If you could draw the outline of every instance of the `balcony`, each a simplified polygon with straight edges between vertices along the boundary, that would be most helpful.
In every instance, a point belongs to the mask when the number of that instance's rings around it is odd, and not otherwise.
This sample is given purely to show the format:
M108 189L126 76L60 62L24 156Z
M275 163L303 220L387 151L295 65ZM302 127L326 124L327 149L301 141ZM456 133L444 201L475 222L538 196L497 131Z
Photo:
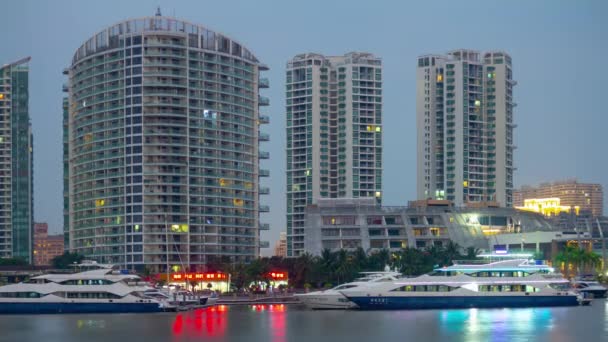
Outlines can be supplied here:
M269 98L263 96L259 96L258 105L261 106L269 106L270 103Z
M259 230L263 230L267 231L270 230L270 224L268 223L261 223L259 226Z
M267 205L260 205L259 207L259 211L263 213L267 213L270 212L270 207Z
M68 75L69 73L69 68L67 67L65 68L64 68L62 72L63 74L64 75Z
M268 187L260 187L259 190L259 194L262 195L269 195L270 193L270 188Z
M262 241L258 242L260 243L260 248L270 248L270 244L269 241Z
M269 79L267 78L260 78L258 84L258 88L262 89L263 88L269 88Z
M257 65L259 66L258 67L260 71L268 71L269 69L269 68L266 64L261 63Z
M260 151L259 154L259 159L269 159L270 155L270 153L266 151Z
M265 133L259 132L259 141L264 142L268 142L270 139L270 135L267 133Z
M269 120L269 116L265 115L260 115L259 118L259 124L269 124L270 118Z
M65 92L69 92L69 87L67 83L64 83L62 86L62 91Z
M270 171L267 169L260 169L259 172L259 176L262 177L269 177L270 175Z

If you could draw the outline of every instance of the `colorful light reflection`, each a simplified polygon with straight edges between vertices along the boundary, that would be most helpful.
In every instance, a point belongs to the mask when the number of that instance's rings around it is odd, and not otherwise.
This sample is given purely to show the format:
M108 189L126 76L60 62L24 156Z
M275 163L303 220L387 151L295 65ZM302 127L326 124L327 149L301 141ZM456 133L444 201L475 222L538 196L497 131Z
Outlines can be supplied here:
M228 310L228 307L224 305L220 305L214 307L199 309L186 313L178 313L176 316L172 326L173 335L177 337L181 336L192 337L221 337L225 335L227 322L225 314Z

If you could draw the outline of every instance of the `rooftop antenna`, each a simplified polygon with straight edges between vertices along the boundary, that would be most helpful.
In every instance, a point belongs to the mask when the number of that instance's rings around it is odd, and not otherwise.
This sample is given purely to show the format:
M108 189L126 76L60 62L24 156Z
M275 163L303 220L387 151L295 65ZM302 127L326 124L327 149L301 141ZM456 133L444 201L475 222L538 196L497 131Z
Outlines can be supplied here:
M157 9L155 16L162 16L160 8L160 6L158 6Z

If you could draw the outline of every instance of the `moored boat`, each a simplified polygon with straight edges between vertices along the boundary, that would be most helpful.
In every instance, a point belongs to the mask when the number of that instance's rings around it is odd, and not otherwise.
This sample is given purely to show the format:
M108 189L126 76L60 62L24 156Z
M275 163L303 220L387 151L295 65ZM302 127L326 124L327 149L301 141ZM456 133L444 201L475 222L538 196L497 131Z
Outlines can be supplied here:
M143 293L151 287L137 276L132 274L126 274L113 269L111 265L104 265L93 262L87 262L77 266L90 269L82 272L67 274L47 274L31 278L29 281L0 287L0 314L45 314L68 313L130 313L159 312L164 310L164 303L158 300L144 297Z
M352 282L343 284L330 289L302 294L296 294L295 297L301 302L311 309L347 309L356 308L356 304L351 301L340 292L347 289L353 289L365 287L377 283L395 281L401 274L397 272L386 271L384 272L361 272L362 277L361 277Z
M413 278L406 278L386 283L380 283L364 288L343 290L340 292L361 309L438 309L461 308L497 308L520 307L572 306L580 304L581 297L570 290L568 280L553 272L552 268L522 259L516 259L478 264L459 264L448 267L439 268L428 274Z

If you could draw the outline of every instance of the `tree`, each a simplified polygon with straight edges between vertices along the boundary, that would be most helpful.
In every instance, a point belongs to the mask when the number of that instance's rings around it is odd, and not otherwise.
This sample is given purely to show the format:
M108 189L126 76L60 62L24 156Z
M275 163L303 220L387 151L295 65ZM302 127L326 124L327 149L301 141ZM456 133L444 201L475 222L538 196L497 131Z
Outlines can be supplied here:
M84 258L84 256L76 253L65 252L64 254L54 257L51 261L52 266L57 269L67 269L71 265L80 263Z
M0 266L23 266L28 265L26 259L17 257L19 258L0 258Z

